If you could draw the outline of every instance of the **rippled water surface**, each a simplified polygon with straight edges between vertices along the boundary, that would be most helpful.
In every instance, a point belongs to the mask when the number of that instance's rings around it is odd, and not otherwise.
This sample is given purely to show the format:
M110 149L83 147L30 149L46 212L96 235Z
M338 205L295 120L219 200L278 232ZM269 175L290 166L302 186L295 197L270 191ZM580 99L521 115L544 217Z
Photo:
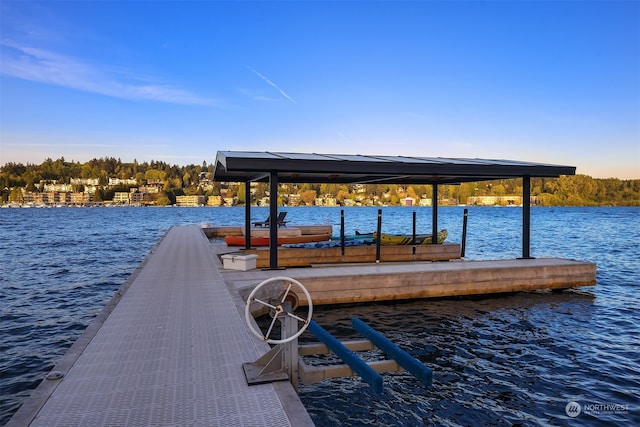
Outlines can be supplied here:
M590 425L640 425L640 271L640 208L533 208L532 213L531 255L539 258L554 256L596 262L598 267L597 287L554 293L539 292L477 298L459 298L365 305L315 307L314 320L340 338L360 338L351 327L351 317L361 318L433 370L434 386L426 389L408 373L385 374L385 391L379 396L358 378L329 380L299 389L301 398L317 425L432 425L437 426ZM0 209L0 384L2 399L0 424L4 424L168 229L171 225L210 223L221 225L241 224L244 213L242 208L80 208L33 209ZM521 256L521 208L469 208L466 259L506 259ZM383 208L384 232L410 233L412 212L417 212L418 232L431 231L431 208ZM339 208L285 208L292 223L333 224L336 236L341 217ZM344 210L346 233L374 231L377 215L376 208L348 208ZM439 210L439 227L449 229L449 241L460 242L463 208L445 206ZM573 400L582 406L578 417L570 417L564 409ZM268 214L266 208L255 208L252 220L262 220Z

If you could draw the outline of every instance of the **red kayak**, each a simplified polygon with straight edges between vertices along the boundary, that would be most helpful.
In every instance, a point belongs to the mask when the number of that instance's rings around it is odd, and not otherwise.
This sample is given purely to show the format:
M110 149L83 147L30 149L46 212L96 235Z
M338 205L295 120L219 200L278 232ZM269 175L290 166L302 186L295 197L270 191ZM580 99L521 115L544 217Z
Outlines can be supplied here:
M305 235L285 237L279 237L277 241L278 245L288 244L305 243L325 241L330 240L332 234L308 234L310 235ZM225 241L228 246L245 246L245 236L225 236ZM254 247L259 246L269 246L270 239L267 237L251 237L250 246Z

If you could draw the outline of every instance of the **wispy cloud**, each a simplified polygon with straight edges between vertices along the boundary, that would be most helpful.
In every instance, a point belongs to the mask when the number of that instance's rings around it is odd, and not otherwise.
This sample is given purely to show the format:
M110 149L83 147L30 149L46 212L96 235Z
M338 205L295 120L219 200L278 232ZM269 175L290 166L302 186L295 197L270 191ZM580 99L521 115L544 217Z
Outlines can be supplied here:
M75 58L44 49L23 45L3 39L0 43L0 73L4 75L31 81L65 87L112 97L136 100L147 100L170 103L192 105L219 105L219 101L197 95L188 91L165 84L158 84L149 79L141 79L133 80L127 72L114 71L108 67L98 67Z
M252 72L271 86L280 92L281 95L290 101L295 104L296 102L282 89L266 77L251 67L246 67Z

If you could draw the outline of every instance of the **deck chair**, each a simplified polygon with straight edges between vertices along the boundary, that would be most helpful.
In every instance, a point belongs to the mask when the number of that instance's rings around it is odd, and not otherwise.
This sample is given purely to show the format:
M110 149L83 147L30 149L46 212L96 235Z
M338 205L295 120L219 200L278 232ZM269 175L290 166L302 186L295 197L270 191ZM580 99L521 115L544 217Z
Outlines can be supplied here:
M270 223L270 215L266 220L253 222L251 223L256 227L268 227Z
M278 215L276 222L278 227L286 226L287 221L285 219L287 212L280 212ZM255 227L259 227L268 228L270 225L270 215L266 220L262 221L252 222L252 223Z
M286 223L290 221L286 221L285 218L287 214L287 212L280 212L277 218L277 223L278 227L286 226Z

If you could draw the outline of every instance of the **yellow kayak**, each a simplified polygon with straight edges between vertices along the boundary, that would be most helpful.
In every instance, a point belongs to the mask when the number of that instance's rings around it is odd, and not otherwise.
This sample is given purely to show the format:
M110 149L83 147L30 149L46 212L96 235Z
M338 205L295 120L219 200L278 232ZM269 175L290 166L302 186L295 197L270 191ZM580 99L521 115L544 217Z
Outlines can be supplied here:
M413 237L410 235L394 235L381 233L380 237L380 241L381 245L411 245ZM432 244L432 237L431 233L426 235L416 235L416 240L415 244ZM438 243L443 243L448 236L448 232L445 228L437 233L437 239ZM377 238L377 233L373 233L374 239Z

